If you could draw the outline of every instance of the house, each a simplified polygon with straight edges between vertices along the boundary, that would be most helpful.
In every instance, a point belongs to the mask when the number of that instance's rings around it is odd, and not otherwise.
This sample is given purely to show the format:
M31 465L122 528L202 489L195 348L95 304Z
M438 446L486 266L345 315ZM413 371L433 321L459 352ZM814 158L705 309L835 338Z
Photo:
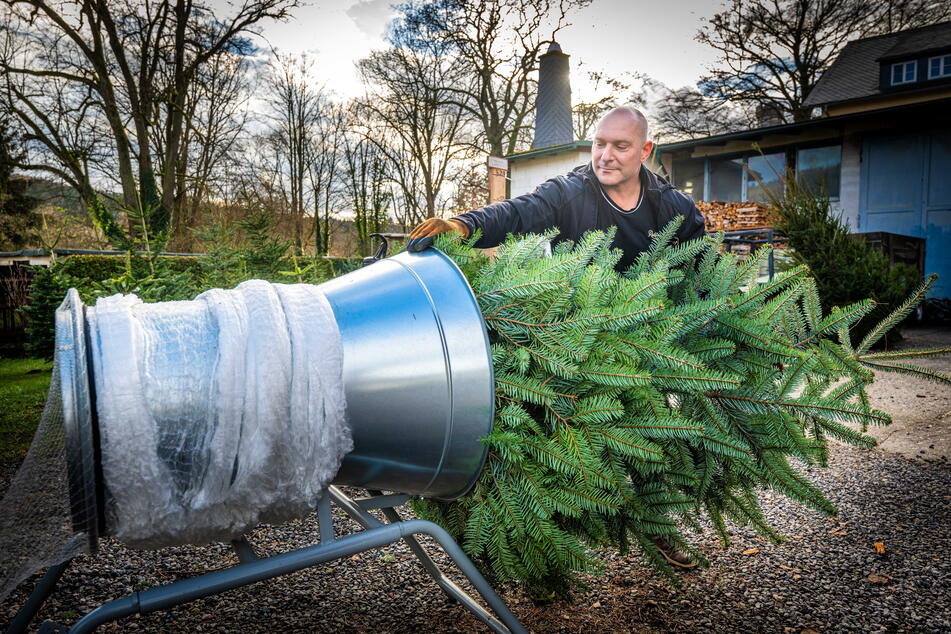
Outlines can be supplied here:
M939 273L940 279L932 291L932 297L951 297L951 21L925 27L852 41L846 45L805 101L819 115L812 120L760 128L657 146L656 158L678 188L699 200L767 201L766 189L781 193L783 172L790 168L803 183L823 188L853 232L887 232L925 239L925 271Z

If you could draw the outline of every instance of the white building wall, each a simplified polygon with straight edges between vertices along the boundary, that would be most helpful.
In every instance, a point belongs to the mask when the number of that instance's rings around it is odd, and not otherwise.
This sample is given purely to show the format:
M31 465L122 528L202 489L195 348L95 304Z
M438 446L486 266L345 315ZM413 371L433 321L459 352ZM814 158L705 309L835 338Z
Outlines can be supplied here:
M858 232L860 193L861 155L861 137L855 133L842 137L842 158L840 176L840 200L832 204L833 208L848 225L852 232Z
M25 264L27 261L30 266L40 265L49 266L51 263L51 257L48 255L25 255L9 256L5 255L0 257L0 266L11 266L15 263Z
M532 192L542 183L547 180L560 175L564 175L576 167L590 161L590 151L586 147L562 152L521 159L510 160L510 194L513 198L523 194Z

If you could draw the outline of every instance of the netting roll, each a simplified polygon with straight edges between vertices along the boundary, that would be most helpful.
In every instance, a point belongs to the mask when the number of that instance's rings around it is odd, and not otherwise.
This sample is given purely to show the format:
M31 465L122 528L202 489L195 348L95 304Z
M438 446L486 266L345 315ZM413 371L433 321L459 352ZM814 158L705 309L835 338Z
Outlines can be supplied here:
M342 347L333 312L319 288L308 285L280 285L253 279L230 291L210 290L192 301L146 304L131 295L102 298L87 314L98 417L108 532L128 544L149 548L232 540L262 522L278 523L308 514L336 473L344 454L352 449L342 377Z
M278 523L309 514L353 445L346 417L342 342L334 314L322 290L310 285L281 285L252 279L229 291L211 290L191 301L145 304L133 295L106 297L84 310L74 290L58 313L57 350L49 399L31 449L0 507L0 596L36 570L94 549L102 510L105 532L135 547L150 548L231 540L263 522ZM94 433L98 429L100 477L95 474ZM95 387L83 384L90 369Z

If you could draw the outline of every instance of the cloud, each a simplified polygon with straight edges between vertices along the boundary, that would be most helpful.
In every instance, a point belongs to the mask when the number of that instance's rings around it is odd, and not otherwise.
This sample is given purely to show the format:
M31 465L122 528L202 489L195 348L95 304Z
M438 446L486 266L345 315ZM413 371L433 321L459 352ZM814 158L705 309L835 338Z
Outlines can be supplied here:
M346 14L363 33L372 38L377 38L381 37L394 12L390 6L395 0L360 0L346 10Z

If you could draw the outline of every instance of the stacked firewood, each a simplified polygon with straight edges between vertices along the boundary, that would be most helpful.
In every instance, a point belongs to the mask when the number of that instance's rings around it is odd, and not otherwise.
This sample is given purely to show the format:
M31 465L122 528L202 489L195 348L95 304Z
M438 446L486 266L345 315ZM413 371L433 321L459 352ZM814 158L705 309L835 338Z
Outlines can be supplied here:
M721 231L725 232L774 227L777 220L776 212L773 208L765 204L757 202L699 201L697 207L705 219L707 232Z

